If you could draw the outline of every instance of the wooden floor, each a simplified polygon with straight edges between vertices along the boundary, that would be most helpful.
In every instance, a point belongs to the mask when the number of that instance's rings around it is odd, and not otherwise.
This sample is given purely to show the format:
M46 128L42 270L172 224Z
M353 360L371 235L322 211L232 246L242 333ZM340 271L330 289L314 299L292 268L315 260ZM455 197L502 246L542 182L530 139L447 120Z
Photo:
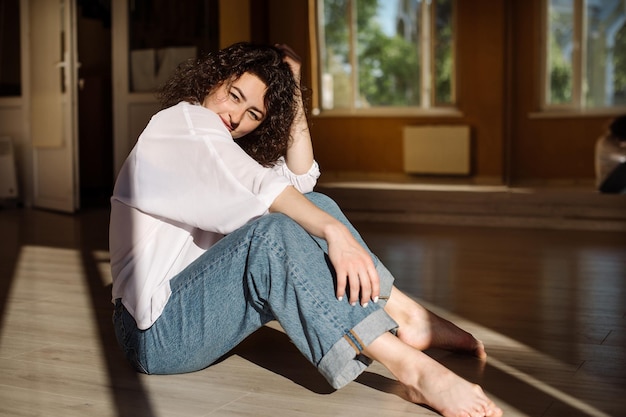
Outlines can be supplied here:
M334 391L300 355L277 326L267 326L247 340L223 361L203 371L179 376L144 376L131 371L116 346L112 330L107 243L108 213L103 209L90 209L73 216L35 210L3 209L0 218L0 416L119 417L202 416L435 416L431 410L403 401L401 391L388 372L376 364L342 390ZM509 416L553 417L600 416L626 416L626 241L622 232L577 230L545 230L530 228L404 224L396 222L364 222L358 225L367 241L396 277L398 286L443 316L468 329L485 342L490 356L486 364L469 357L432 350L428 353L468 379L479 383Z

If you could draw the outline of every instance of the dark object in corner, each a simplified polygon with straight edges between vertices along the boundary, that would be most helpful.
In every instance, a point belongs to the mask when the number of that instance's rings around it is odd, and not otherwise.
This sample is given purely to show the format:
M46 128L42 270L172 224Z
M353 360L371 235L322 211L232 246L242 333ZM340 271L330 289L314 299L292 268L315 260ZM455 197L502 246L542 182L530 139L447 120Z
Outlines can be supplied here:
M619 193L626 192L626 162L622 162L617 166L615 168L599 186L599 191L602 193Z

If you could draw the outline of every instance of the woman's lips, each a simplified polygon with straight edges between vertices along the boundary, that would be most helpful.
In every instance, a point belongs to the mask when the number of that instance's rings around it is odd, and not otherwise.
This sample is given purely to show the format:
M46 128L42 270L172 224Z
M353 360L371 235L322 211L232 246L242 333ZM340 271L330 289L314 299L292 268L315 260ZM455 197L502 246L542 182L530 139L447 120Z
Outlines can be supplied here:
M223 118L221 118L221 119L223 123L229 131L232 131L233 129L229 122L227 121Z

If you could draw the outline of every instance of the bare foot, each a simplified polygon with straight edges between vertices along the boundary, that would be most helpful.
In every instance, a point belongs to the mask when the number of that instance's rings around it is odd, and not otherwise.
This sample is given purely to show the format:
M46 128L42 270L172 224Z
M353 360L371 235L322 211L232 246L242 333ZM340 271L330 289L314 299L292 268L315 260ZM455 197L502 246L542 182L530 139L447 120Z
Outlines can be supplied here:
M475 338L469 333L461 329L452 323L440 317L426 309L407 296L395 287L393 287L390 297L385 307L386 312L399 324L397 336L405 343L421 351L430 348L439 348L451 351L468 352L483 360L487 355L483 343Z
M399 381L403 384L410 401L420 404L426 404L433 408L446 417L497 417L502 416L502 410L493 403L484 393L480 386L473 384L458 376L435 361L418 360L419 371L415 372L415 368L406 368L404 375L399 377Z
M389 369L404 387L409 400L415 403L427 405L440 413L445 417L502 417L502 410L487 397L480 386L473 384L458 376L422 352L406 344L389 333L382 335L363 350L364 354L378 361Z

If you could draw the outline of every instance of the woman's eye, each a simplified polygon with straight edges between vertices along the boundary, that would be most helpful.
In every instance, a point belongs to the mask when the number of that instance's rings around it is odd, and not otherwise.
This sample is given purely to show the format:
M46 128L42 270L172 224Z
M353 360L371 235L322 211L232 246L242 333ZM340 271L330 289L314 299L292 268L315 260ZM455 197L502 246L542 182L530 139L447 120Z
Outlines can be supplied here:
M260 116L255 112L254 111L250 111L248 112L250 116L254 121L258 121L260 120Z
M235 93L231 92L230 95L233 100L233 101L238 102L239 102L239 95L238 97Z

